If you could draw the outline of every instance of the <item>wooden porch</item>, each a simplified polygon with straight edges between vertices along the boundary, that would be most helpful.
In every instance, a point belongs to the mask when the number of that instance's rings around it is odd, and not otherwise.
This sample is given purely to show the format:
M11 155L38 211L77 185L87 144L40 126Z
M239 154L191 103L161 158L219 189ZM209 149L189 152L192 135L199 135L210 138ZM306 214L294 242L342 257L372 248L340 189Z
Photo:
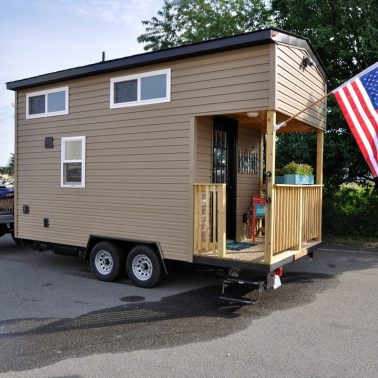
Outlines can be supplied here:
M322 185L273 185L273 191L274 200L271 205L274 216L273 224L272 241L266 237L257 237L254 243L250 240L246 240L238 244L245 244L246 248L239 250L228 249L225 232L225 184L194 184L195 218L194 255L248 262L258 264L274 264L281 260L289 257L298 258L306 254L308 249L320 242L321 234L321 207ZM270 221L266 219L266 227Z
M297 259L307 254L309 249L321 241L323 179L322 175L323 137L323 130L317 130L317 152L316 185L293 185L275 184L275 151L276 131L274 127L276 123L276 114L272 111L267 112L266 126L265 177L265 183L263 183L262 171L260 178L266 200L265 233L264 237L258 237L254 243L250 240L243 240L247 247L240 250L232 250L227 247L226 234L226 184L194 184L194 256L202 257L213 260L223 260L232 263L241 262L273 267L278 264Z

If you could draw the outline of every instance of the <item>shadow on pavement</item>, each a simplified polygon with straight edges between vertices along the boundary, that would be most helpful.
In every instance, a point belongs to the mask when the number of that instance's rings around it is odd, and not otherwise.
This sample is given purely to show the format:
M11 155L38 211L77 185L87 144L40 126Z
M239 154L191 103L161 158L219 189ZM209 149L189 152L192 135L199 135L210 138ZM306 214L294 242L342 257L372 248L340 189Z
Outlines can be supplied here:
M224 304L218 300L220 289L218 284L167 297L158 302L132 303L86 314L72 319L63 319L56 321L49 319L29 319L0 322L0 344L3 352L0 357L0 373L12 370L19 371L48 365L67 358L84 356L96 353L109 353L169 347L224 337L244 329L250 325L253 320L270 314L275 311L304 305L315 300L317 294L338 284L336 279L330 275L291 273L286 282L278 291L268 290L256 306L236 306Z
M339 282L338 275L351 270L366 270L378 265L378 253L374 251L364 253L335 251L321 251L312 264L305 259L292 263L283 278L283 286L276 291L270 290L265 292L257 306L236 306L223 303L218 300L221 285L214 285L214 279L209 280L208 286L186 292L165 297L160 302L144 302L144 296L133 296L121 298L127 304L103 310L91 312L75 318L59 319L23 319L0 322L0 347L3 352L0 355L0 372L26 370L51 364L68 358L92 355L98 353L116 353L147 349L157 349L213 340L233 334L246 328L256 319L268 316L274 312L306 305L316 300L317 295L337 286ZM181 276L190 275L194 281L199 273L193 272L193 268L182 266L161 285L168 287L180 281Z

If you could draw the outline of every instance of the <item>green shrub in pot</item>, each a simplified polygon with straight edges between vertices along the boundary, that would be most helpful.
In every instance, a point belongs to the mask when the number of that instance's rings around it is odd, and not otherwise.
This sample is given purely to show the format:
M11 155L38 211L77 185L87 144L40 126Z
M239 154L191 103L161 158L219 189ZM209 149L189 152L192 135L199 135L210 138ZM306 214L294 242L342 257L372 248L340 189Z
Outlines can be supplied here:
M283 168L284 174L284 184L288 184L305 185L314 183L313 167L307 164L299 164L295 162L291 162Z

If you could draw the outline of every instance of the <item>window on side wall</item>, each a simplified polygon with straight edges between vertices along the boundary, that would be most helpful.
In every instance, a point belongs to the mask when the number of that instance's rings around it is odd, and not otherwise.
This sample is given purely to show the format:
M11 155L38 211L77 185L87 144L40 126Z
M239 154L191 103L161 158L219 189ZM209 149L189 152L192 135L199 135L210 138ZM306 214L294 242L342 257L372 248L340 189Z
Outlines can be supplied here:
M78 137L66 137L61 139L61 187L72 187L85 188L85 150L86 136L80 136Z
M26 119L30 119L35 118L68 114L68 87L61 87L48 90L35 92L26 94Z
M152 71L139 74L112 78L110 82L110 108L115 108L151 104L171 101L170 100L171 87L171 69L166 69L164 70Z

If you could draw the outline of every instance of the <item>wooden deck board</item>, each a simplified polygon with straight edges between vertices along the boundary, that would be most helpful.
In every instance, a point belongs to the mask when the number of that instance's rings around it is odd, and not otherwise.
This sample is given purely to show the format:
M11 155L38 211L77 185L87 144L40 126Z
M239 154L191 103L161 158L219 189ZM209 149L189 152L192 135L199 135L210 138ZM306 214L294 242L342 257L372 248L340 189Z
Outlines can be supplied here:
M225 255L224 259L238 261L256 263L260 264L265 262L263 261L264 255L264 238L256 238L255 243L250 240L246 240L245 243L256 244L252 247L239 251L227 249ZM203 252L199 255L206 257L217 258L222 258L218 253L214 253L212 250L208 252Z
M202 252L199 256L215 259L229 260L230 261L257 264L269 265L264 260L264 237L258 237L255 242L255 246L240 251L230 250L226 250L225 257L223 257L218 253L212 251L206 252ZM319 241L311 241L302 244L303 248L300 250L290 250L284 251L277 255L272 258L271 264L275 264L288 258L297 259L307 254L307 250L319 243ZM246 240L245 243L252 243L252 240Z

